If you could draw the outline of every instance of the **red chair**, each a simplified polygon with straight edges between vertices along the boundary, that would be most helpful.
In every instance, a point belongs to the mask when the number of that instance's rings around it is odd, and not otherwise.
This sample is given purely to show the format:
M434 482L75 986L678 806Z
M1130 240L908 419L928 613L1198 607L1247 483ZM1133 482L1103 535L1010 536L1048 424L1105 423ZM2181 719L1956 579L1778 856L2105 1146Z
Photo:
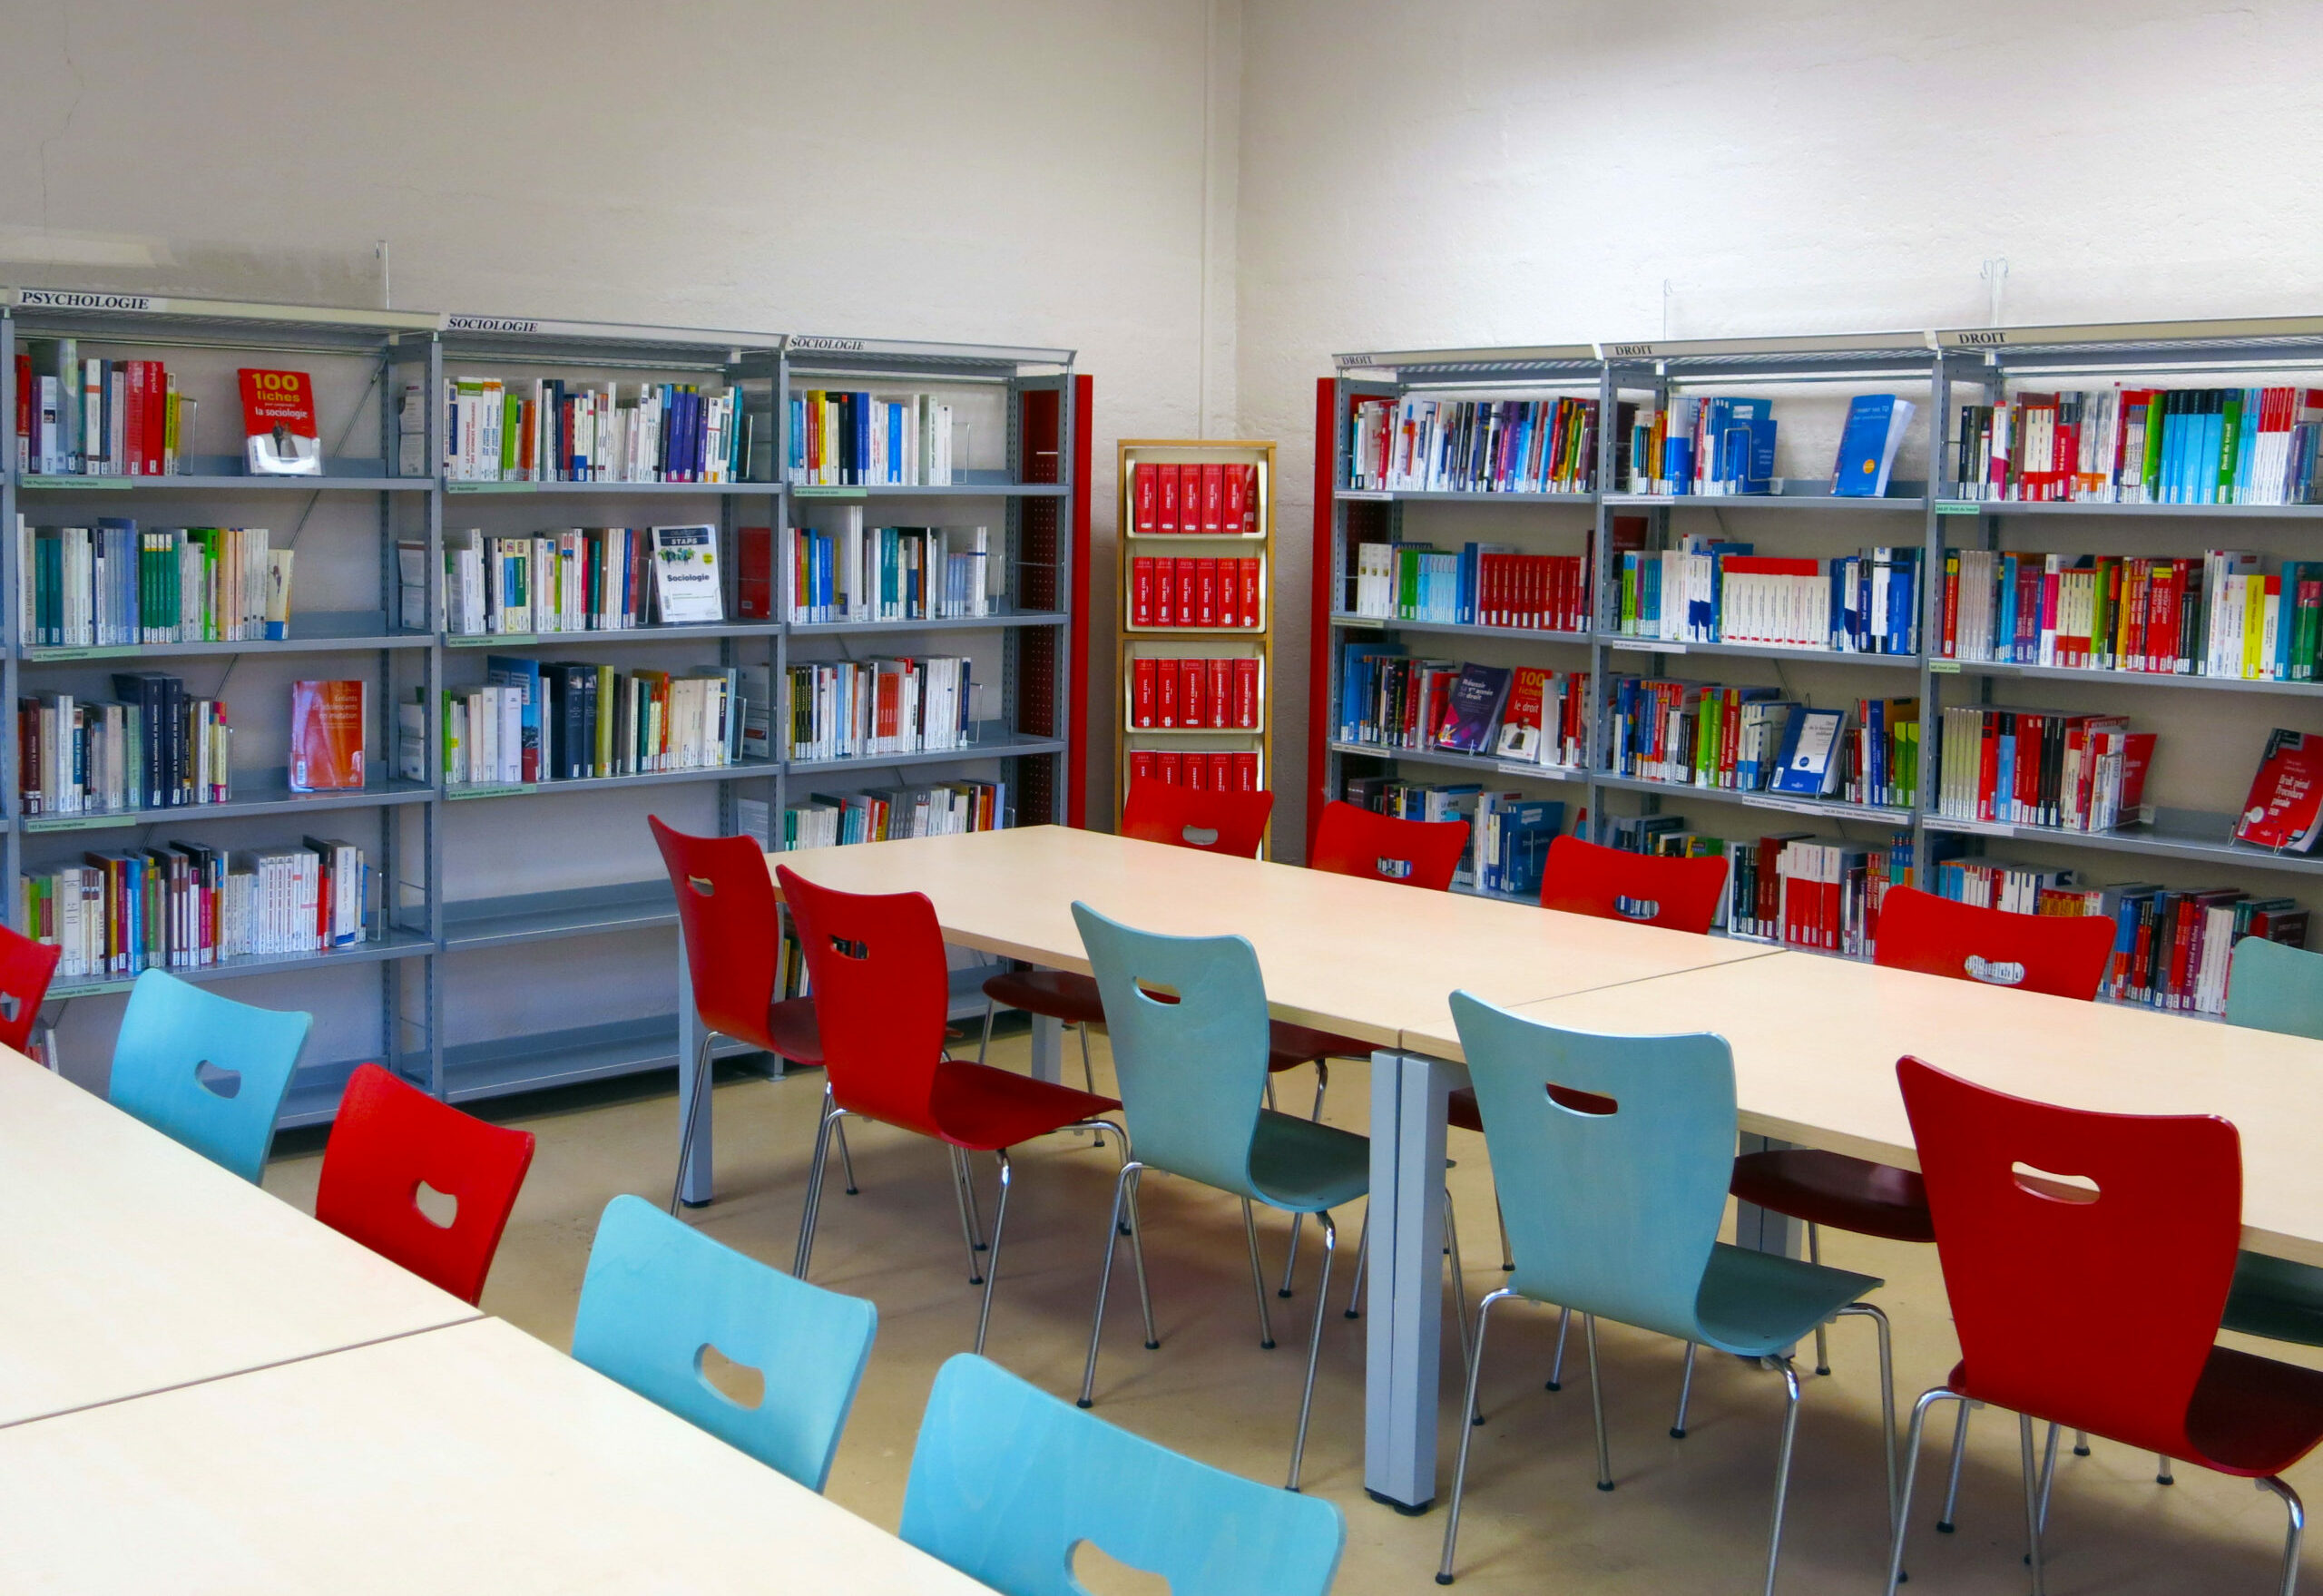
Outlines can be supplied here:
M828 1102L817 1140L792 1274L807 1279L830 1131L847 1114L877 1121L940 1141L950 1149L972 1283L985 1287L974 1348L982 1352L992 1304L1011 1179L1007 1149L1044 1134L1112 1124L1101 1117L1121 1108L1117 1101L976 1063L955 1062L944 1050L949 993L944 943L932 904L923 894L856 895L821 887L779 866L776 877L799 932L824 1049ZM987 1258L980 1269L969 1152L994 1152L1000 1165L1000 1195Z
M1722 857L1667 857L1640 854L1600 846L1571 835L1553 838L1544 865L1541 904L1544 908L1704 935L1712 927L1726 887L1729 862Z
M61 955L62 946L36 942L5 927L0 927L0 1044L21 1053L26 1051Z
M1345 801L1328 801L1318 818L1315 844L1308 862L1309 867L1343 875L1379 879L1435 891L1447 891L1468 843L1471 824L1465 820L1420 821L1388 817Z
M328 1138L319 1178L315 1215L320 1221L474 1306L477 1302L507 1221L535 1151L535 1137L528 1131L491 1125L428 1095L374 1062L358 1065L349 1079ZM417 1199L421 1183L454 1198L456 1208L448 1224L439 1224L418 1207Z
M676 1215L700 1117L706 1111L712 1045L719 1034L758 1047L805 1067L820 1067L824 1061L811 999L779 997L779 909L764 856L754 842L744 837L702 837L681 833L649 815L650 825L672 883L701 1038L695 1062L696 1095L684 1110L679 1165L669 1211ZM850 1161L848 1188L854 1188Z
M2060 1426L2070 1426L2259 1483L2286 1503L2291 1524L2280 1590L2290 1592L2296 1581L2303 1509L2279 1474L2323 1441L2323 1374L2215 1345L2237 1261L2241 1209L2240 1141L2234 1126L2216 1117L2128 1115L2067 1110L1986 1089L1906 1056L1897 1068L1936 1223L1936 1245L1962 1357L1946 1381L1916 1404L1887 1590L1894 1596L1925 1418L1936 1401L1985 1402L2018 1413L2034 1591L2043 1590L2041 1535ZM2034 1468L2034 1420L2049 1421L2045 1463ZM2083 1177L2095 1190L2039 1175Z

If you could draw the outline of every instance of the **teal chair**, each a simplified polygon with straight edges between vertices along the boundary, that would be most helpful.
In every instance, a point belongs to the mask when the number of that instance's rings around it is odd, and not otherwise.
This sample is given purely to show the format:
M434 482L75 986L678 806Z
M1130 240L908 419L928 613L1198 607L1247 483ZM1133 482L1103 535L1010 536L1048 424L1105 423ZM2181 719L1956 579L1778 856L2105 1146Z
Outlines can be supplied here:
M1006 1596L1088 1596L1071 1569L1075 1549L1086 1542L1122 1562L1160 1574L1172 1591L1216 1596L1323 1596L1331 1584L1346 1540L1343 1515L1329 1502L1287 1493L1205 1465L1077 1410L979 1356L961 1353L942 1366L931 1394L911 1464L899 1531L902 1539Z
M1450 1003L1477 1099L1515 1263L1506 1286L1483 1299L1466 1401L1473 1412L1490 1310L1511 1297L1565 1306L1581 1314L1590 1371L1600 1490L1613 1489L1598 1373L1595 1321L1600 1316L1779 1367L1787 1394L1767 1562L1766 1591L1774 1591L1799 1392L1789 1349L1820 1326L1849 1313L1871 1317L1878 1332L1891 1535L1895 1504L1894 1409L1889 1327L1883 1313L1857 1298L1884 1283L1874 1278L1719 1242L1737 1126L1733 1066L1729 1044L1717 1035L1610 1036L1567 1031L1530 1021L1456 991ZM1451 1583L1471 1428L1464 1426L1437 1582Z
M822 1490L864 1370L877 1323L875 1305L803 1282L720 1244L634 1195L613 1198L602 1216L584 1277L572 1346L573 1357L811 1489ZM764 1392L757 1405L745 1407L714 1387L703 1375L703 1354L711 1349L761 1374Z
M2233 1024L2323 1040L2323 955L2249 935L2235 945L2230 969L2226 1017ZM2269 1339L2323 1347L2323 1269L2246 1251L2240 1256L2221 1327Z
M1368 1195L1368 1139L1328 1125L1265 1109L1270 1023L1258 960L1250 943L1237 935L1183 937L1139 932L1076 902L1072 907L1103 998L1132 1155L1119 1172L1079 1405L1091 1406L1106 1297L1124 1205L1134 1221L1139 1176L1152 1167L1240 1197L1263 1347L1274 1346L1252 1203L1320 1219L1324 1255L1288 1488L1298 1490L1336 1240L1331 1209ZM1142 1249L1132 1221L1132 1239L1148 1349L1158 1347ZM1459 1261L1446 1203L1446 1218L1456 1294Z
M113 1104L253 1183L261 1177L281 1105L312 1023L309 1013L266 1010L230 1000L158 970L148 969L135 981L117 1034L107 1096Z

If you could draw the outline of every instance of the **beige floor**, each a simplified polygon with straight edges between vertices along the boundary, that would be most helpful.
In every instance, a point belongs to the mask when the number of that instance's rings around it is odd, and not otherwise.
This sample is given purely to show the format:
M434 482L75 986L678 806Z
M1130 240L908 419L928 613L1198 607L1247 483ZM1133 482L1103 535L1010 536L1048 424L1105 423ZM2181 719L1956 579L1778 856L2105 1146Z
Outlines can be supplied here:
M1551 1311L1512 1303L1495 1315L1461 1542L1458 1588L1470 1591L1747 1592L1759 1589L1781 1399L1778 1376L1725 1357L1702 1358L1687 1439L1668 1438L1681 1349L1665 1339L1607 1326L1601 1337L1616 1491L1599 1493L1577 1329L1563 1393L1544 1391L1556 1321ZM1260 1350L1239 1212L1230 1200L1158 1176L1146 1181L1145 1215L1162 1350L1143 1351L1125 1268L1111 1307L1095 1410L1103 1416L1219 1466L1278 1483L1288 1463L1318 1256L1309 1230L1294 1300L1270 1298L1279 1348ZM978 1293L968 1286L944 1155L916 1137L858 1125L852 1140L861 1195L827 1198L812 1278L878 1303L879 1337L828 1487L832 1497L878 1523L895 1525L921 1406L939 1363L971 1343ZM2154 1485L2151 1459L2100 1442L2093 1458L2064 1459L2049 1532L2051 1591L2270 1591L2281 1544L2281 1510L2248 1483L2182 1469L2172 1489ZM594 1223L607 1199L627 1190L666 1201L674 1141L674 1099L665 1090L574 1108L568 1101L502 1111L540 1135L540 1150L483 1301L486 1309L564 1347ZM1114 1154L1063 1137L1021 1151L988 1353L1045 1388L1069 1397L1077 1392ZM1833 1378L1807 1378L1780 1588L1789 1595L1877 1591L1884 1555L1875 1352L1867 1322L1849 1319L1832 1333ZM1445 1513L1404 1517L1367 1499L1361 1486L1362 1324L1339 1315L1360 1213L1348 1212L1328 1319L1305 1485L1346 1510L1350 1539L1337 1589L1348 1596L1432 1590ZM792 1255L821 1075L736 1080L716 1091L719 1201L691 1216L709 1235L787 1268ZM1911 1590L1985 1593L2024 1591L2015 1424L1987 1412L1974 1427L1957 1534L1929 1533L1936 1503L1925 1478L1910 1557ZM1887 1278L1878 1299L1896 1323L1899 1405L1942 1377L1955 1356L1932 1250L1829 1236L1826 1261ZM1500 1283L1482 1145L1456 1131L1454 1192L1465 1231L1470 1299ZM266 1185L309 1206L319 1160L304 1147L278 1155ZM1361 1131L1367 1102L1365 1067L1341 1065L1328 1117ZM1441 1480L1448 1497L1457 1358L1447 1360ZM1287 1222L1273 1217L1261 1229L1273 1269L1280 1268ZM1287 1103L1306 1102L1304 1072L1286 1082ZM2292 1482L2314 1493L2323 1476L2309 1464ZM1021 1035L996 1056L1022 1067ZM993 1170L979 1169L989 1222Z

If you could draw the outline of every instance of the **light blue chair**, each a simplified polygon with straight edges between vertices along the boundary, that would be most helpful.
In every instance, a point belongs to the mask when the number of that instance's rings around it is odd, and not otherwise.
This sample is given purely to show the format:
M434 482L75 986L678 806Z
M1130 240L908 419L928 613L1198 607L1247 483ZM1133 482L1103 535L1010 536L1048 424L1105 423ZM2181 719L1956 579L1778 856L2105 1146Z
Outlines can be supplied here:
M148 969L135 981L117 1034L107 1096L113 1104L253 1183L261 1177L281 1105L312 1023L309 1013L266 1010L227 999L158 970Z
M1878 1332L1891 1535L1895 1503L1894 1411L1890 1336L1885 1315L1856 1298L1884 1283L1874 1278L1719 1242L1738 1121L1730 1046L1718 1035L1609 1036L1555 1029L1455 992L1450 1003L1478 1101L1515 1265L1507 1286L1484 1298L1466 1398L1473 1411L1490 1310L1512 1296L1566 1306L1582 1315L1596 1432L1599 1489L1613 1489L1599 1379L1595 1323L1600 1316L1679 1338L1694 1345L1769 1363L1783 1374L1787 1395L1767 1563L1766 1591L1774 1591L1799 1391L1789 1349L1819 1326L1848 1313L1870 1317ZM1472 1429L1464 1426L1438 1581L1450 1584Z
M877 1321L875 1305L806 1283L720 1244L632 1194L613 1199L601 1219L583 1284L572 1348L573 1357L812 1490L822 1490L864 1371ZM703 1354L711 1349L760 1372L765 1385L758 1405L746 1408L711 1385L703 1373Z
M1208 1596L1323 1596L1331 1584L1346 1540L1343 1516L1335 1503L1276 1490L1196 1462L1077 1410L981 1357L962 1353L943 1365L929 1399L908 1474L900 1538L1006 1596L1088 1596L1071 1569L1074 1551L1085 1541L1121 1562L1161 1575L1173 1591Z
M2233 1024L2323 1041L2323 955L2255 936L2246 936L2233 950L2225 1017ZM2323 1269L2245 1250L2240 1256L2221 1327L2265 1338L2311 1346L2323 1346Z
M1324 1257L1288 1488L1298 1489L1336 1242L1331 1209L1368 1194L1369 1143L1362 1135L1265 1109L1270 1022L1258 960L1250 943L1237 935L1183 937L1139 932L1077 902L1072 906L1103 998L1132 1155L1119 1171L1079 1405L1090 1406L1115 1241L1126 1206L1133 1219L1140 1173L1150 1167L1201 1182L1241 1198L1263 1347L1274 1346L1252 1203L1297 1215L1316 1214L1324 1232ZM1132 1245L1149 1349L1158 1346L1140 1238L1132 1223Z

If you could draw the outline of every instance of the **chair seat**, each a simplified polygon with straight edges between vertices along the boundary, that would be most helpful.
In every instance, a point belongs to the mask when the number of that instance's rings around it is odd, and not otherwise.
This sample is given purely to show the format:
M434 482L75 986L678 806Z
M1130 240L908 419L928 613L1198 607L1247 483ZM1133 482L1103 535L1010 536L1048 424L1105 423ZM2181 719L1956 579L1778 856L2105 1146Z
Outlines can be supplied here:
M1936 1239L1922 1179L1913 1172L1826 1150L1793 1149L1744 1154L1736 1158L1730 1189L1737 1199L1804 1221L1889 1239L1929 1243Z
M1744 1356L1764 1356L1791 1346L1841 1308L1883 1285L1882 1279L1770 1253L1716 1243L1696 1298L1696 1318L1716 1349Z
M988 1151L1014 1146L1073 1124L1121 1110L1118 1101L985 1065L946 1060L938 1064L930 1103L930 1117L946 1141L973 1151Z
M1450 1092L1447 1103L1447 1123L1451 1126L1482 1134L1484 1130L1478 1101L1473 1088L1458 1088Z
M1102 1000L1096 982L1091 976L1048 969L1002 972L987 978L983 984L983 992L996 1004L1075 1024L1101 1024L1104 1022Z
M818 1067L823 1063L823 1052L812 997L802 997L776 1002L769 1007L766 1041L769 1045L769 1050L785 1059L800 1065Z
M2252 1252L2240 1253L2221 1327L2240 1333L2311 1346L2323 1346L2323 1269Z
M1321 1123L1269 1111L1261 1111L1250 1145L1249 1169L1253 1189L1273 1207L1294 1212L1313 1212L1338 1207L1368 1192L1370 1145L1366 1137Z
M1374 1044L1288 1022L1270 1021L1269 1071L1277 1072L1328 1058L1347 1057L1367 1060L1375 1050Z

